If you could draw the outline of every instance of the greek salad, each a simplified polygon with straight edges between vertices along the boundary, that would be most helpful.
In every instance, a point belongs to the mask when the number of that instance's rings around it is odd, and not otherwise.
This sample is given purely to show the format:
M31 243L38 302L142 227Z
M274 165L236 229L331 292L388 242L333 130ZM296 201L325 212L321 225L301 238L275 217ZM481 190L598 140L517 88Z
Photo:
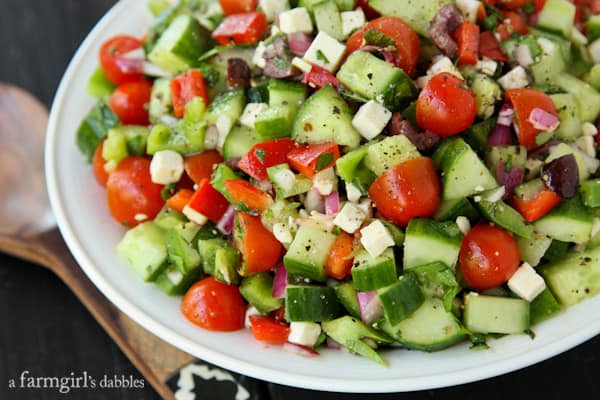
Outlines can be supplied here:
M305 356L316 356L320 347L342 348L385 365L378 349L394 346L434 352L469 339L475 348L486 348L486 338L525 333L533 337L536 324L600 292L600 163L597 154L600 101L600 0L531 0L149 0L149 8L157 19L138 37L118 34L105 42L99 52L99 65L86 90L98 100L78 129L76 143L103 187L111 215L127 229L116 250L138 275L170 296L182 296L181 313L193 324L208 330L233 331L248 327L256 339Z

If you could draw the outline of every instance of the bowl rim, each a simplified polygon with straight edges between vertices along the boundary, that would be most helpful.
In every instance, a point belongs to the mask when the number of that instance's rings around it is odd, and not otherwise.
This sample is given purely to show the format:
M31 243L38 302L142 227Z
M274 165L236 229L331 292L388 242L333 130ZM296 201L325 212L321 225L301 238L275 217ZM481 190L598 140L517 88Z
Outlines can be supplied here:
M403 392L432 389L457 385L493 377L521 369L552 357L582 343L600 333L600 324L592 324L574 334L557 338L543 347L526 352L516 357L502 359L482 366L418 377L344 380L303 374L296 374L259 366L206 347L189 339L157 321L114 288L95 265L85 247L76 236L73 223L64 205L58 182L57 158L58 128L64 105L64 100L69 92L70 84L85 55L96 42L98 37L111 20L133 3L140 0L120 0L97 23L79 47L70 62L59 84L51 109L46 136L45 155L45 165L46 183L51 205L60 231L69 249L80 266L87 276L106 298L137 323L166 342L197 357L219 366L245 375L279 384L314 390L333 391L351 393L380 393Z

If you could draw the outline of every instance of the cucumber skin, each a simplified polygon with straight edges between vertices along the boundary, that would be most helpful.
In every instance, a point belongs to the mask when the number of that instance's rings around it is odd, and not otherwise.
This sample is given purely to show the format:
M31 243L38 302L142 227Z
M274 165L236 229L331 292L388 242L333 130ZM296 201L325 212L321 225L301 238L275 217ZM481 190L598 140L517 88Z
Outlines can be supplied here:
M486 219L511 232L520 237L527 239L531 238L532 233L531 229L525 222L522 216L515 210L501 200L493 203L492 202L481 200L477 205L480 212Z
M519 334L525 332L530 327L530 304L525 300L514 298L480 295L470 293L465 295L463 321L467 329L477 333Z
M584 206L579 195L571 199L561 201L561 203L542 218L538 220L534 223L534 227L537 232L544 234L554 239L566 242L585 243L590 239L593 226L593 216Z
M395 325L399 323L410 316L421 306L425 299L421 290L418 280L414 274L407 274L402 276L396 283L387 287L378 290L377 292L383 308L386 319L390 324Z
M383 254L376 258L372 258L364 249L356 255L352 269L352 276L353 282L357 290L365 292L379 289L392 284L397 280L397 274L394 253L392 248L388 248Z
M285 303L285 319L290 322L295 321L304 321L317 322L333 320L343 314L343 307L338 301L336 293L332 287L324 287L303 285L301 286L289 286L286 288Z
M262 272L243 279L239 287L241 295L253 306L261 313L268 313L279 309L283 304L283 300L279 299L273 298L272 294L273 278L268 272Z
M429 34L428 30L430 22L444 5L454 2L451 0L429 0L425 1L421 0L370 0L368 5L384 16L394 16L402 18L408 24L419 34L429 39Z
M305 226L301 226L297 233L284 258L284 262L289 274L296 275L316 281L324 282L328 278L325 274L325 262L330 248L336 237L334 234L315 228Z
M340 302L351 315L356 318L361 318L360 314L360 310L355 288L352 282L348 281L332 287L333 288Z
M154 281L167 267L167 250L165 236L165 232L161 229L153 222L149 221L139 225L127 232L117 246L117 251L142 278L148 282Z

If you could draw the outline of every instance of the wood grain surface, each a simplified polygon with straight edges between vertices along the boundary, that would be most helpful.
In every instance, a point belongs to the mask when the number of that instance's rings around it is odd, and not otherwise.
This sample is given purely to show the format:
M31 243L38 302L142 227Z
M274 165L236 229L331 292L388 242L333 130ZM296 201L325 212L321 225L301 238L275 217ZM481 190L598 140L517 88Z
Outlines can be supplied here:
M65 395L52 390L8 390L8 379L18 379L22 371L29 371L32 376L63 376L85 372L92 376L130 376L140 380L140 375L74 295L58 278L48 271L8 256L0 255L0 314L3 318L0 324L0 399L159 399L158 395L147 384L141 389L78 390ZM0 65L0 80L12 83L27 89L49 106L60 78L70 58L91 27L114 2L107 0L3 0L0 15L0 35L3 39L3 56ZM524 370L476 383L444 389L404 394L370 395L343 395L334 393L314 392L265 383L253 387L255 398L279 400L312 399L320 400L339 399L498 399L530 397L552 399L570 398L574 395L586 398L598 398L600 394L600 383L596 376L600 366L600 338L596 338L573 350ZM205 384L205 399L231 399L231 389ZM11 159L2 159L0 163L0 179L28 179L17 171L11 171ZM5 201L5 193L0 193L0 201ZM32 162L39 159L31 154Z

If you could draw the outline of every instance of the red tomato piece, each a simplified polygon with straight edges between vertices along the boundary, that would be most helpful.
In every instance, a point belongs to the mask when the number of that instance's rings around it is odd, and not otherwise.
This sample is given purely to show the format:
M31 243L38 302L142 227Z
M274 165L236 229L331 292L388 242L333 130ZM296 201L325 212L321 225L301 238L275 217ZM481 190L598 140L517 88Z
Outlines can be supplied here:
M504 284L514 273L518 269L520 262L520 255L518 246L514 238L506 231L498 227L485 224L481 224L472 228L464 237L459 256L460 267L465 280L473 289L486 290Z
M264 14L260 12L249 12L247 13L235 14L227 16L221 24L217 27L212 36L220 45L235 44L253 44L259 41L264 35L268 27L268 23Z
M142 47L142 42L133 36L123 35L119 35L107 40L102 46L99 53L100 64L107 78L116 85L120 85L127 82L136 81L143 78L142 72L136 69L128 68L127 62L120 57L124 54Z
M359 30L350 36L346 44L346 53L349 54L357 50L363 46L365 32L374 29L379 31L394 41L395 43L399 59L400 66L408 75L413 75L419 60L420 54L420 42L417 34L408 24L398 17L381 17L371 21Z
M326 260L325 271L327 276L340 280L345 279L350 273L353 264L355 245L355 237L345 232L341 232L336 238L330 250Z
M430 131L440 136L449 136L457 134L467 129L474 122L476 115L476 106L475 97L473 93L466 85L464 81L451 74L444 72L432 77L420 94L417 101L416 114L417 122L420 127Z
M454 39L458 45L458 65L474 65L478 63L479 47L479 42L480 30L478 25L467 21L464 21L461 25L453 34Z
M310 71L303 74L302 79L302 83L306 84L317 89L321 88L328 85L332 85L336 90L339 86L339 81L332 73L325 69L317 65L313 65Z
M195 283L187 292L183 298L181 305L181 312L189 321L205 329L215 331L233 331L243 329L246 310L246 305L236 285L228 285L218 281L212 277L207 277Z
M523 35L527 34L529 30L526 19L520 14L516 12L512 11L502 11L504 18L502 22L496 27L496 31L500 36L500 40L503 41L510 38L514 32Z
M273 317L257 315L253 315L249 317L251 328L253 335L256 340L262 341L274 344L282 344L288 341L287 340L290 332L289 326L278 321Z
M257 4L257 0L218 0L225 15L237 14L238 13L243 13L256 10Z
M501 8L509 9L510 10L516 10L526 5L531 0L497 0L496 5Z
M543 131L535 128L529 120L529 116L534 108L539 108L558 117L556 108L551 98L546 93L530 88L523 88L521 89L509 89L505 91L505 97L511 102L515 112L518 131L518 135L520 144L528 148L532 148L536 146L535 140L537 135Z
M479 49L479 53L480 57L486 57L496 61L503 62L507 62L508 58L501 50L498 41L492 32L486 31L481 33L480 38Z
M243 257L243 264L241 273L244 277L255 273L267 271L271 269L278 263L282 251L282 247L279 241L262 224L260 217L256 217L245 213L238 212L236 215L236 230L235 241Z
M152 182L150 172L150 161L143 157L131 156L124 159L118 164L116 168L109 176L107 183L107 200L109 209L113 217L119 222L130 227L136 226L140 223L139 216L145 216L147 220L153 220L165 203L161 195L162 186Z
M123 124L142 125L149 125L148 108L153 84L145 80L140 81L124 83L117 87L110 97L109 104L111 109L120 119Z
M237 179L235 180L228 180L224 182L225 187L233 203L237 206L254 213L261 213L267 210L272 205L273 200L269 194L260 190L245 180L241 179Z
M369 195L375 204L379 212L384 218L405 227L413 217L428 217L434 214L440 204L440 180L432 160L426 156L406 161L388 170L373 182L369 189Z
M337 144L330 142L323 142L325 143L312 144L296 148L287 154L287 159L291 167L295 169L307 177L311 178L321 170L331 167L340 156L339 146Z
M185 106L192 100L197 97L201 97L203 100L205 105L208 106L209 102L207 89L204 78L201 72L197 70L190 70L190 71L171 80L171 84L170 85L174 111L177 118L182 118L185 110Z
M181 213L185 207L191 199L194 193L192 190L186 189L182 189L168 199L166 203L168 207L172 209Z
M525 199L515 195L512 200L512 204L517 211L521 214L526 221L533 222L541 218L549 212L560 203L561 197L549 188L544 187L544 189L531 199Z
M287 154L295 148L296 144L292 139L286 138L281 138L260 143L253 146L239 161L238 167L247 174L257 180L268 180L267 168L287 162Z
M102 156L104 141L102 141L97 147L94 154L93 159L93 169L94 175L97 181L101 186L106 187L109 175L105 168L106 161Z
M203 215L213 222L218 223L229 206L227 199L214 189L210 183L209 179L205 179L199 183L196 191L190 200L187 206Z
M199 183L205 179L210 179L216 165L221 164L224 160L220 153L215 150L209 150L202 153L195 155L185 157L184 164L187 175L189 176L194 183Z

